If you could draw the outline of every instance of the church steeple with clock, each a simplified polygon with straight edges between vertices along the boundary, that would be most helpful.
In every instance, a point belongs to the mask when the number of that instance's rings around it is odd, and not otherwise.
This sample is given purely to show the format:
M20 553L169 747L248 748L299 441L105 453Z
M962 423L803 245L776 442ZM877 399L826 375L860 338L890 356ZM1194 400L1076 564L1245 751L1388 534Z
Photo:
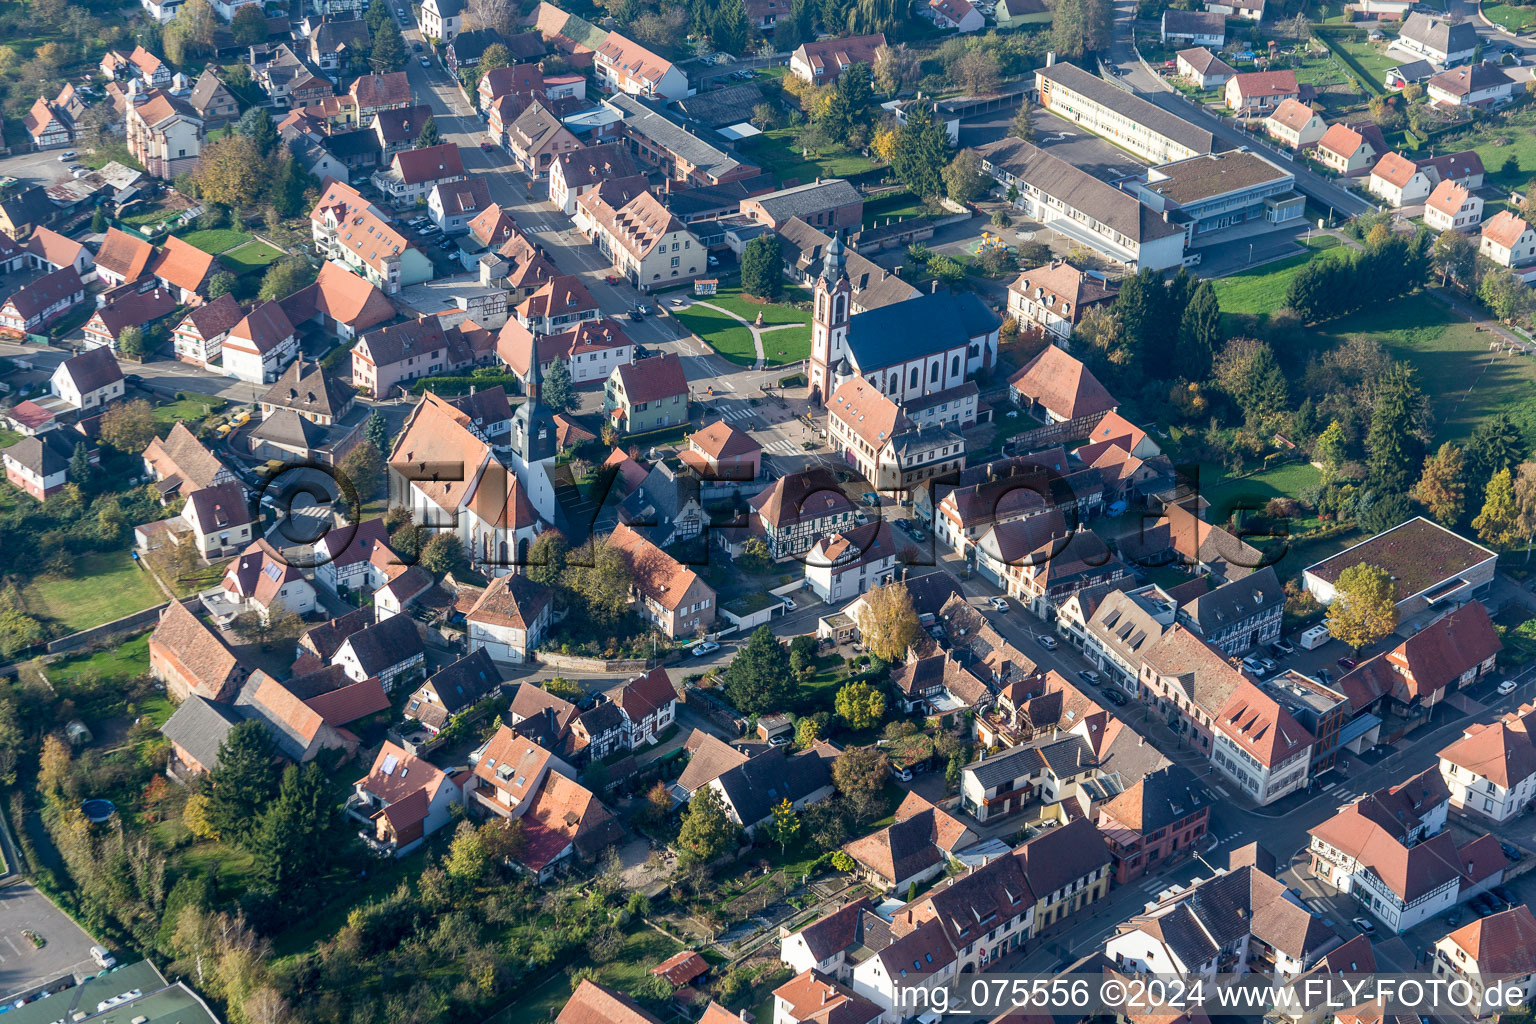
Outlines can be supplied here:
M852 286L846 273L844 245L840 235L835 235L826 247L823 258L823 268L814 288L811 355L809 361L811 394L813 402L824 403L839 383L837 379L840 365L846 363L848 330L851 317ZM851 375L851 371L844 367L843 377Z

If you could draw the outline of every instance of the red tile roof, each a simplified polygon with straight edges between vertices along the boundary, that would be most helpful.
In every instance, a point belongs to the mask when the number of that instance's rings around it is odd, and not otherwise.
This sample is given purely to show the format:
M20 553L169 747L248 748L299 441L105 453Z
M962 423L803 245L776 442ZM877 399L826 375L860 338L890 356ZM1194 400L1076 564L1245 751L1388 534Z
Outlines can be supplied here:
M149 267L150 274L162 280L168 285L190 292L196 292L201 289L213 266L214 256L192 246L179 238L172 236L166 239L163 247Z
M1032 360L1009 381L1011 387L1025 397L1041 405L1055 415L1068 420L1093 414L1112 411L1118 404L1116 400L1083 363L1055 345L1050 345Z

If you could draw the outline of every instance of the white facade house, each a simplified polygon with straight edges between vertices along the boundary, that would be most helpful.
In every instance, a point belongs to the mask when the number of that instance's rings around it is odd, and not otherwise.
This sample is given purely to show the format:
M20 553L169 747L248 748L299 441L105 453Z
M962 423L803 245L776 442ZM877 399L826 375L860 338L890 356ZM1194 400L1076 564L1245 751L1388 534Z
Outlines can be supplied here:
M445 44L452 41L460 33L462 20L462 0L424 0L420 7L419 18L419 25L423 36L440 41Z
M1536 260L1536 230L1527 221L1512 210L1503 210L1482 225L1479 249L1481 255L1505 267L1519 267Z
M1451 804L1464 811L1497 822L1507 822L1530 807L1536 792L1536 747L1528 730L1536 724L1536 706L1526 704L1490 724L1476 723L1467 727L1460 738L1439 752L1440 773L1450 791Z
M1536 921L1527 905L1521 904L1466 924L1437 941L1431 968L1437 978L1465 982L1473 994L1471 1015L1479 1019L1508 1012L1512 1005L1522 1002L1529 1004L1536 996Z
M805 579L813 593L826 604L850 601L874 587L890 582L894 575L897 557L897 543L889 525L882 519L860 527L824 538L805 555Z

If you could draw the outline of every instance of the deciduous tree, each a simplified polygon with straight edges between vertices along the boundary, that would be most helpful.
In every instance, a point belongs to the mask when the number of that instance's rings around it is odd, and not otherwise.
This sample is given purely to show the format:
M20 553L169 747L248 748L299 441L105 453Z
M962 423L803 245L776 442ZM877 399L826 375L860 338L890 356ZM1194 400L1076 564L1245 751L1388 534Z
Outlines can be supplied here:
M192 173L192 181L204 202L216 203L234 208L244 208L256 202L267 185L267 167L254 139L238 134L233 134L204 145L197 170ZM241 12L260 8L242 7Z
M955 68L957 82L972 96L989 95L996 92L999 86L1000 78L997 58L990 50L975 48L967 51L958 61Z
M787 846L794 842L801 830L801 821L790 800L787 797L773 808L771 820L764 826L767 838L781 847L781 855L787 850Z
M909 593L903 583L893 582L868 592L857 622L863 642L875 656L888 663L896 663L905 658L907 649L921 637L921 627Z
M261 4L242 6L235 14L231 23L231 32L235 42L243 46L248 46L267 41L269 29L266 17Z
M916 54L911 51L904 42L892 46L885 43L876 49L872 71L874 83L881 93L888 96L893 96L916 80L919 74L920 62Z
M1334 600L1329 604L1326 621L1330 635L1351 647L1355 652L1391 634L1396 627L1398 619L1395 588L1389 572L1381 568L1363 562L1342 570L1336 582Z
M149 402L139 399L113 406L102 416L99 435L103 441L120 451L130 454L140 454L155 437L155 425L152 407Z
M945 168L942 175L948 199L963 204L971 202L983 194L992 182L982 170L981 159L975 150L967 148L960 151Z
M530 581L552 588L560 585L565 573L567 544L562 534L555 530L549 530L540 534L530 547L527 560L528 564L524 570Z
M1412 496L1424 505L1432 518L1453 529L1465 511L1465 463L1463 450L1448 442L1441 446L1437 454L1425 461L1422 474Z
M467 566L467 556L463 542L453 532L434 532L433 536L422 546L419 557L419 564L427 571L439 576L444 576L451 573L462 573Z
M859 730L871 727L879 722L884 715L886 706L885 694L865 681L845 683L837 692L834 703L835 711L854 729Z
M1533 541L1536 537L1536 463L1521 463L1518 468L1514 482L1514 498L1517 512L1516 531L1519 537L1527 542L1527 562L1529 561Z
M1510 470L1502 468L1488 483L1482 510L1472 522L1472 526L1484 542L1496 547L1504 547L1513 543L1518 537L1518 513Z
M874 746L848 748L834 760L832 773L834 784L860 818L868 818L878 805L878 799L887 781L890 771L890 762L885 752Z
M264 274L258 295L259 301L271 301L285 298L310 282L313 272L306 262L300 257L287 257L272 264Z
M680 863L707 865L730 851L739 841L740 829L728 818L723 802L712 787L704 786L695 791L684 811L677 842Z

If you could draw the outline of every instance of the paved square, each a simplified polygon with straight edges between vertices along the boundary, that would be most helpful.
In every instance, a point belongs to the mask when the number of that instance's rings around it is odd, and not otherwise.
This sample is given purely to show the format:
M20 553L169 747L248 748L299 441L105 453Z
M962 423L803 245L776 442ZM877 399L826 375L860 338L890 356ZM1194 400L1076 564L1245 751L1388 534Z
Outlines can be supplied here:
M72 920L29 883L16 882L0 888L0 997L22 991L70 972L81 976L93 974L99 969L88 953L95 941ZM28 928L46 941L41 949L35 948L23 934Z

